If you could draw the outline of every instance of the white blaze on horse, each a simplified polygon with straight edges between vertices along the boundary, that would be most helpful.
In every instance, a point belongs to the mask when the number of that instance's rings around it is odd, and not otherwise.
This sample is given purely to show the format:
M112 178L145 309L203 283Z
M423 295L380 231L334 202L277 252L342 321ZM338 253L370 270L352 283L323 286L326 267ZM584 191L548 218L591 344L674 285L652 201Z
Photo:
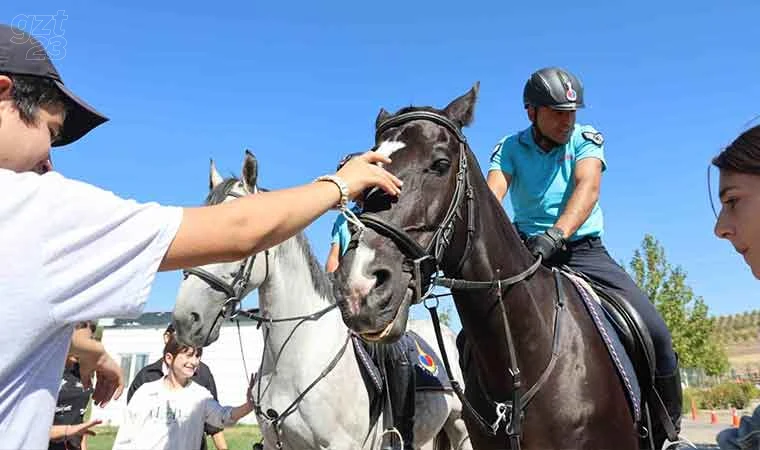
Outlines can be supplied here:
M257 401L256 413L262 432L265 448L304 449L378 449L385 439L382 410L375 421L371 420L370 409L371 398L362 374L355 346L335 304L331 282L315 258L304 235L300 234L265 252L252 255L242 261L209 265L188 270L180 287L174 313L174 319L178 340L197 346L207 346L218 338L221 324L237 312L240 302L255 289L259 290L259 316L270 320L262 322L264 350L253 393ZM417 391L414 433L414 448L472 449L461 415L462 404L450 390ZM241 179L223 179L211 163L208 204L219 203L252 193L256 195L257 161L251 153L246 152ZM433 327L429 322L411 321L410 328L437 349ZM452 361L459 361L454 334L444 327L445 348ZM462 376L458 365L453 365L454 376L461 384Z

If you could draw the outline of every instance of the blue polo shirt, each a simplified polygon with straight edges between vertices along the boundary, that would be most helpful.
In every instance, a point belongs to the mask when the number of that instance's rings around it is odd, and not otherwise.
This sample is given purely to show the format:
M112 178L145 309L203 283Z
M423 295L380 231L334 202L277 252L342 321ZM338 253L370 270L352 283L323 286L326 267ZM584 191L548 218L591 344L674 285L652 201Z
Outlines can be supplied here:
M351 236L346 218L343 214L339 214L334 222L332 230L332 237L331 244L339 244L339 254L342 256L347 249ZM355 206L350 209L355 214L360 214L361 209Z
M563 211L573 191L574 185L574 169L577 161L590 157L602 160L602 171L606 170L602 137L592 126L576 124L568 142L547 152L543 151L535 142L533 138L532 127L501 139L494 149L491 159L489 170L500 170L512 177L509 187L510 198L514 211L514 223L519 230L529 236L540 234L554 225ZM573 241L588 236L593 237L602 235L604 226L602 210L597 202L587 220L569 240Z

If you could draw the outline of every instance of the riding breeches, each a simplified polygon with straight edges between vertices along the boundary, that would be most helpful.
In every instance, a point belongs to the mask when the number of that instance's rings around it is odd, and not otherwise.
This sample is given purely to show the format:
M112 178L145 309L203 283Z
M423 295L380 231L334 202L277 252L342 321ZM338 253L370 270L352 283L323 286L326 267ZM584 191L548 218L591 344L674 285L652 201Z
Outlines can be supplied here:
M563 251L554 256L548 263L552 265L566 265L572 269L584 274L596 282L618 293L637 311L648 328L651 335L656 355L656 375L665 375L670 374L676 369L677 361L673 347L671 335L664 321L654 305L623 268L609 255L600 238L586 238L579 241L568 243L568 251Z

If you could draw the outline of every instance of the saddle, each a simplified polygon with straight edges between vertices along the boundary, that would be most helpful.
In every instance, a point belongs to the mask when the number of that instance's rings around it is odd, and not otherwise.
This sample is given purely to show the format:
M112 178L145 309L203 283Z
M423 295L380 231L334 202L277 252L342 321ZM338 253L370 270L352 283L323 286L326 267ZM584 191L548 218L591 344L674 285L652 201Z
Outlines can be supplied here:
M647 326L636 310L621 296L616 292L596 282L580 272L575 271L563 265L562 270L574 276L581 278L594 290L607 318L613 327L633 365L636 376L643 390L654 384L655 364L655 352L653 342Z
M640 408L633 407L635 413L637 409L643 412L646 416L639 417L635 414L639 427L645 427L651 435L652 422L659 421L668 430L668 434L676 434L664 403L655 388L655 351L652 339L647 326L641 317L621 295L584 275L564 266L560 269L572 278L581 279L592 290L603 311L608 324L612 326L618 339L630 361L638 383L638 388ZM646 434L642 433L642 448L649 448L648 439L643 439ZM625 368L619 368L621 375L625 377Z

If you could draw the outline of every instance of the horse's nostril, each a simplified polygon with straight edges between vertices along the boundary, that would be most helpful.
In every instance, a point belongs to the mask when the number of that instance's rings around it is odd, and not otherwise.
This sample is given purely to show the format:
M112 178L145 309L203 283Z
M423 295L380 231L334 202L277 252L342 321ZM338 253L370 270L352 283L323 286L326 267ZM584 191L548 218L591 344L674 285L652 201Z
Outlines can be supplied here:
M373 272L373 274L376 280L375 286L376 288L381 286L389 280L390 276L391 275L389 270L385 269L379 269Z
M199 322L200 320L200 316L199 314L195 312L191 312L190 315L193 322Z

